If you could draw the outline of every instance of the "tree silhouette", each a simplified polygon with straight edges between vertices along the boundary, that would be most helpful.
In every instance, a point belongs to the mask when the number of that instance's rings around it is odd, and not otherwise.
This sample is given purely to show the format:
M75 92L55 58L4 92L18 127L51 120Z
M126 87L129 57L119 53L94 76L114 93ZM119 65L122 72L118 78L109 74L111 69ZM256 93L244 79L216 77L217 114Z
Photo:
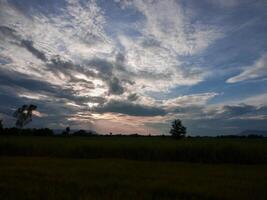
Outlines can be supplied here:
M2 125L3 120L0 120L0 132L4 131L3 130L3 123Z
M70 127L66 127L65 131L62 132L62 135L67 136L70 134Z
M70 127L67 127L66 130L66 134L69 135L70 131Z
M30 104L32 105L24 105L16 110L13 115L13 118L14 116L17 120L16 123L16 127L18 128L22 128L27 124L32 121L32 112L37 109L37 106Z
M182 125L182 123L180 119L175 119L172 123L170 131L170 133L173 137L177 138L181 138L185 136L186 132L186 127Z

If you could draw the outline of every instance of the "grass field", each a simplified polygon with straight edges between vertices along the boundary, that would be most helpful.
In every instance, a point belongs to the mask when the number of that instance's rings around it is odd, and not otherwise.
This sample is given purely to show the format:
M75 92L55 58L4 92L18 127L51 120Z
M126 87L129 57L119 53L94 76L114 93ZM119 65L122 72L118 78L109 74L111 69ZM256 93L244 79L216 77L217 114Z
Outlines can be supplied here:
M70 137L65 138L57 137L0 137L0 199L252 199L267 200L267 141L263 139L196 139L174 140L169 138L137 137L115 137L94 137L90 138Z
M267 139L218 139L192 138L180 140L175 140L171 138L151 137L118 137L114 136L110 137L54 137L28 136L22 137L14 136L12 137L0 137L0 155L7 156L40 156L57 157L80 158L116 158L151 161L176 161L191 162L214 163L230 163L253 164L260 164L267 163Z

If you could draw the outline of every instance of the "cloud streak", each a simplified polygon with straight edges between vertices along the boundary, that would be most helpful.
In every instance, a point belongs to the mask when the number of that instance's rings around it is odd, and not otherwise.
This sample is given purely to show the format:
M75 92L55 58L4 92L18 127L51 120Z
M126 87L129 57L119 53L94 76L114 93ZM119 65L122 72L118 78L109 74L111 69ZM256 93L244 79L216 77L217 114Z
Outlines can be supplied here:
M250 66L246 67L245 68L241 73L228 79L226 82L229 83L235 83L249 80L262 79L267 77L267 53L264 54Z

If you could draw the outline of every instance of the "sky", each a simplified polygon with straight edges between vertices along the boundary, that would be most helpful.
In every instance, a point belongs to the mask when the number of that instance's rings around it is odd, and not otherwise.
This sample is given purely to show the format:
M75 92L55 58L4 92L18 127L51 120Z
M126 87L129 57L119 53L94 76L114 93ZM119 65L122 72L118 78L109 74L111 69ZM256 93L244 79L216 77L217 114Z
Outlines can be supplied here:
M15 110L24 104L34 104L38 107L34 114L33 121L26 127L61 129L69 126L73 129L90 129L102 133L168 134L171 121L180 118L187 129L189 135L205 135L212 136L226 134L236 134L246 129L267 130L267 0L106 0L0 0L0 117L7 128L15 125L15 119L11 116Z

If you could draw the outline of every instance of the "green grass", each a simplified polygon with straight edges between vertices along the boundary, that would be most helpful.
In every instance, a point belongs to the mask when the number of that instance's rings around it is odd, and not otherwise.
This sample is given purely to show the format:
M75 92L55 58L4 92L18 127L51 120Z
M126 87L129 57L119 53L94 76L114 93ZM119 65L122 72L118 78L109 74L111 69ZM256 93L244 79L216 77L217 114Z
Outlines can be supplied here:
M67 199L172 199L240 199L263 200L267 198L267 165L244 165L222 164L205 164L193 163L137 161L118 159L76 159L36 157L0 157L0 199L25 199L29 200L34 199L48 199L52 200Z
M15 137L2 137L0 139L0 155L5 156L43 156L50 157L73 158L118 158L135 160L156 161L177 161L190 162L213 163L227 163L250 164L267 164L267 139L205 139L201 138L176 140L170 138L150 137L118 137L114 136L110 137L42 137L35 136Z

